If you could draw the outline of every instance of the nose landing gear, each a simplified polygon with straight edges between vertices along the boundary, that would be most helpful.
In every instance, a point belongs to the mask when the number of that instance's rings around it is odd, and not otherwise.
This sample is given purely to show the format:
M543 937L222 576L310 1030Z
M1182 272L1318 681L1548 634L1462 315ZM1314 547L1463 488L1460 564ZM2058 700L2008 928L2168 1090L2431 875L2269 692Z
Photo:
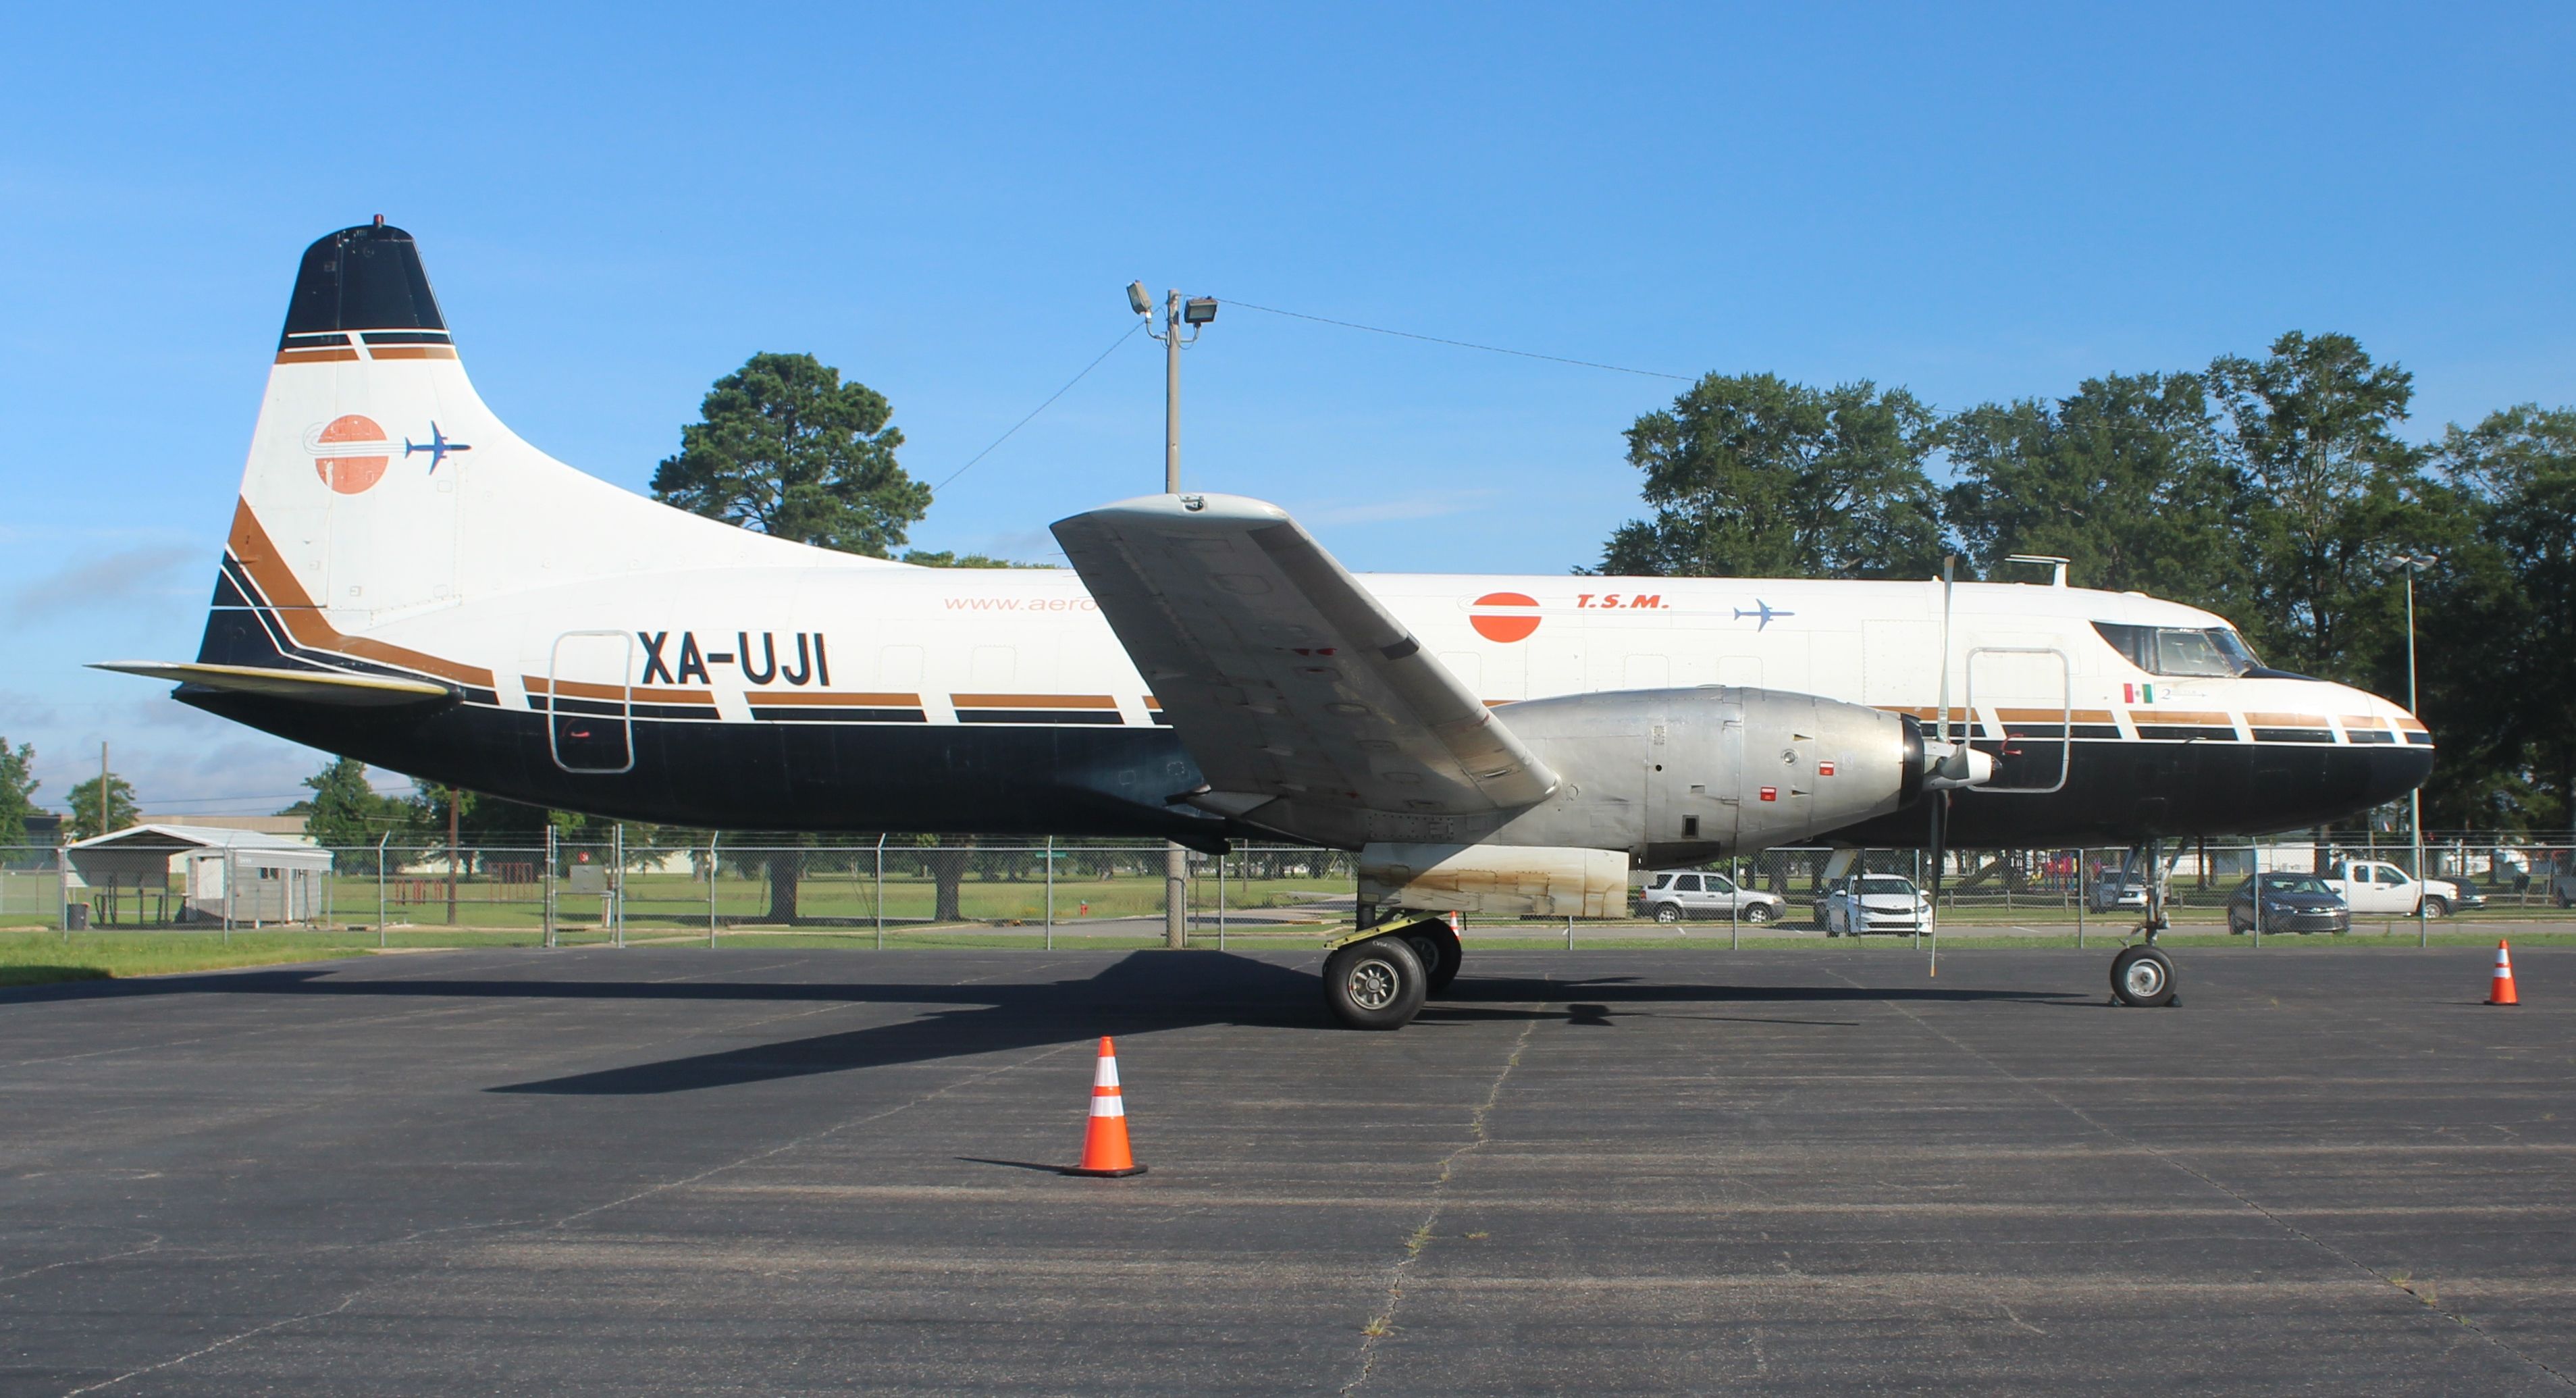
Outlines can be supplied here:
M2166 910L2166 872L2160 859L2160 841L2150 840L2142 847L2147 861L2146 906L2136 933L2140 939L2117 953L2109 970L2113 1004L2138 1007L2165 1007L2179 1005L2175 972L2171 959L2156 945L2157 937L2171 925ZM2122 884L2127 882L2127 869L2123 869Z

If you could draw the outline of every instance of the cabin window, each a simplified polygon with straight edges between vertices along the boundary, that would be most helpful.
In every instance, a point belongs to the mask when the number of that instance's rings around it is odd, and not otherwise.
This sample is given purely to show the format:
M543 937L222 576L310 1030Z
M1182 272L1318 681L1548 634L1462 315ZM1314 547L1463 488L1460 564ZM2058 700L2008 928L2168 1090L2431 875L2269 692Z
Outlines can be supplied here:
M2092 624L2101 637L2139 669L2153 675L2180 677L2234 677L2262 667L2233 628L2197 628L2153 627L2096 621Z

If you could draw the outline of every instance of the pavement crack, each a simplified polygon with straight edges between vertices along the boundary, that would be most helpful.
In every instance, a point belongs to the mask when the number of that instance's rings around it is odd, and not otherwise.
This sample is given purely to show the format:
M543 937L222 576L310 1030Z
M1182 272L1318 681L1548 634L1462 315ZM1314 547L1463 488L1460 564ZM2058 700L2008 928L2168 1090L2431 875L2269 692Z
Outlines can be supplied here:
M46 1272L68 1267L80 1267L154 1253L161 1250L164 1239L158 1235L154 1235L141 1245L123 1250L89 1257L67 1259L26 1269L18 1272L0 1275L0 1284L11 1283Z
M2038 1083L2024 1077L1931 1023L1898 1000L1881 1000L1925 1032L1967 1055L2004 1080L2059 1108L2096 1131L2191 1178L2265 1220L2283 1232L2380 1283L2404 1293L2425 1310L2450 1321L2510 1356L2571 1388L2576 1388L2576 1378L2512 1345L2462 1313L2441 1307L2433 1286L2378 1271L2344 1249L2297 1224L2176 1155L2122 1131ZM1869 989L1837 969L1829 972L1856 989Z
M287 1317L245 1330L190 1352L153 1364L134 1369L101 1381L66 1391L65 1398L106 1389L146 1375L177 1366L245 1341L293 1325L337 1314L346 1310L368 1291L377 1288L370 1286L351 1292L331 1307Z
M1469 1139L1443 1157L1431 1185L1429 1206L1420 1222L1404 1242L1402 1255L1390 1267L1381 1305L1363 1329L1356 1375L1338 1391L1346 1395L1363 1387L1371 1377L1380 1342L1393 1332L1395 1317L1404 1297L1404 1283L1435 1237L1435 1229L1447 1203L1448 1188L1460 1163L1490 1140L1487 1123L1503 1089L1522 1058L1540 1018L1527 1019L1483 1100L1470 1112Z

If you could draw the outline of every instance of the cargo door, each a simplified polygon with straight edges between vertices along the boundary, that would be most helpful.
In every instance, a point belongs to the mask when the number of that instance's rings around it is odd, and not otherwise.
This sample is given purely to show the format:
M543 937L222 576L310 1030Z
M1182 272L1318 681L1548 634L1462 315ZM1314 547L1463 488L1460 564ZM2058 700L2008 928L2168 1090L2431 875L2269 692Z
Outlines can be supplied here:
M560 634L552 647L546 701L550 753L557 767L572 773L612 774L630 771L634 765L631 726L631 708L635 639L625 631L579 631Z

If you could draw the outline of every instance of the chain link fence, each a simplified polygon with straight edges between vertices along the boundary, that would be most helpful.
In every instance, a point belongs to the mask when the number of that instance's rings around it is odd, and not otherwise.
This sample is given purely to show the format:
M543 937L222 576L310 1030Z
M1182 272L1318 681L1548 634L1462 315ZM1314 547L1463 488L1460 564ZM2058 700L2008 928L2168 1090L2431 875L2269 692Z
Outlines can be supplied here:
M265 883L261 871L235 867L217 879L179 852L143 874L84 871L79 850L0 847L0 930L213 932L290 927L373 934L381 944L478 942L557 945L761 939L808 945L1152 945L1164 939L1165 846L1153 842L881 839L751 844L718 835L650 843L550 841L513 845L398 844L330 848L328 869ZM2415 921L2557 923L2576 933L2576 846L2459 838L2426 844L2425 872L2464 890L2435 903L2407 893L2415 862L2411 846L2279 838L2166 844L2164 882L2176 932L2222 931L2251 874L2345 873L2353 931L2413 932ZM1856 876L1929 890L1931 869L1924 851L1785 848L1687 870L1637 870L1627 917L1604 919L1467 917L1470 934L1507 938L1693 937L1814 935L1827 930L1834 886ZM2152 874L2134 849L1953 851L1941 882L1938 922L1950 934L2119 934L2136 923ZM1220 857L1191 853L1185 897L1193 945L1317 942L1354 928L1356 856L1308 847L1252 845ZM1744 890L1657 918L1656 877L1690 872L1706 887ZM1767 903L1759 921L1746 915L1749 900Z

